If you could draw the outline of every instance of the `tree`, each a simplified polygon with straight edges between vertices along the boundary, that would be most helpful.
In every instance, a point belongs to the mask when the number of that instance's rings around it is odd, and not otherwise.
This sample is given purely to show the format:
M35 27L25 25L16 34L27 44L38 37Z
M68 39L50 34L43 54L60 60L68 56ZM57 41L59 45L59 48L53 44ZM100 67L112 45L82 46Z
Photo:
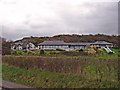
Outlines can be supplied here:
M11 53L11 45L12 41L8 41L4 38L3 37L1 42L2 44L1 43L0 47L3 47L1 48L2 50L2 55L10 55Z

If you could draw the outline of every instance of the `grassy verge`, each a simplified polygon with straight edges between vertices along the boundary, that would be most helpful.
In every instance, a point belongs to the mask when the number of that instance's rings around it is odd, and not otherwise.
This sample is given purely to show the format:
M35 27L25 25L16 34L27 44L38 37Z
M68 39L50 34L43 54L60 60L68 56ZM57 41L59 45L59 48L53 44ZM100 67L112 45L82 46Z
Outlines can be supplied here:
M91 74L91 77L87 76L88 77L81 77L80 75L66 74L53 72L47 71L36 69L31 69L27 70L25 69L12 66L6 65L8 64L4 64L1 66L3 66L2 70L3 74L3 79L6 80L12 81L18 83L25 84L23 85L31 86L37 88L118 88L118 82L116 78L106 78L110 76L104 77L100 80L99 79L100 76L95 76L94 67L92 66L87 66L85 70L87 71L87 73Z

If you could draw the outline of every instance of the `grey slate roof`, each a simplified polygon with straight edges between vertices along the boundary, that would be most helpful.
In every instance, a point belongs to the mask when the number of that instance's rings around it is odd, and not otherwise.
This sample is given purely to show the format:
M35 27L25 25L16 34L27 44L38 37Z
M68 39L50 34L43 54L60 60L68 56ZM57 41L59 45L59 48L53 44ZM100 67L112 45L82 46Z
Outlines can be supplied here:
M105 41L97 41L94 43L92 44L100 44L98 45L103 44L104 44L108 45L113 44Z
M11 46L15 46L13 45L17 46L15 47L22 46L22 43L12 43Z
M63 41L55 40L53 41L45 41L41 43L37 44L40 45L66 45L68 44Z
M86 42L76 43L66 43L63 41L56 40L54 41L45 41L41 43L37 44L40 45L83 45L83 46L87 45L91 45L100 44L98 45L103 44L104 44L108 45L113 44L105 41L97 41L93 43Z
M14 47L22 46L22 48L26 48L27 44L31 43L29 42L24 42L22 43L12 43L11 46L16 46Z
M40 45L90 45L92 43L65 43L64 41L60 41L59 40L55 41L45 41L41 43L37 44Z
M87 42L83 43L84 42L80 43L66 43L69 45L83 45L84 46L92 44L90 43L85 43Z

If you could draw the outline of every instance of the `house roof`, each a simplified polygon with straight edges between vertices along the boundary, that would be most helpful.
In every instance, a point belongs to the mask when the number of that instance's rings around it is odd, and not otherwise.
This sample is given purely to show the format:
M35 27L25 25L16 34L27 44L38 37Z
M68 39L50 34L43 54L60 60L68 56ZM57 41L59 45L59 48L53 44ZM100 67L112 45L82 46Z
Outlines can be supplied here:
M86 42L84 43L68 43L68 45L81 45L85 46L86 45L90 45L92 43L88 43Z
M12 43L11 46L14 46L16 48L20 46L22 46L22 44L20 43Z
M24 42L22 43L12 43L11 46L16 46L14 47L23 46L21 47L26 48L26 45L32 42Z
M26 47L29 42L24 42L22 45L23 48L27 48Z
M45 41L41 43L37 44L40 45L66 45L68 44L63 41L55 40L53 41Z
M100 45L101 44L107 44L105 45L113 44L105 41L97 41L93 43L88 42L74 43L66 43L63 41L55 40L53 41L45 41L41 43L37 44L40 45L88 45L95 44L93 45L98 44Z
M90 45L92 43L85 43L87 42L83 43L66 43L63 41L56 40L54 41L45 41L41 43L37 44L40 45Z
M105 41L97 41L94 43L91 44L108 44L106 45L113 44Z
M22 43L12 43L11 46L15 46L13 45L18 46L22 46Z

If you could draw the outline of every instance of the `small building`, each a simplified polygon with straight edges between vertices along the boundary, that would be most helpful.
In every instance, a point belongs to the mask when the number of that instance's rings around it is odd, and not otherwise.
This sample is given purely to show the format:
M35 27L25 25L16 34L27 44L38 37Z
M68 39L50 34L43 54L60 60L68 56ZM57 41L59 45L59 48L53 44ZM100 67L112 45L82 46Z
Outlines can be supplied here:
M22 47L24 51L25 50L31 50L36 49L36 47L33 43L29 42L30 43L23 43Z
M25 43L18 42L16 43L11 44L11 50L31 50L36 49L36 47L33 43L29 42L23 42Z
M99 48L108 47L113 47L113 44L105 41L97 41L93 43L90 44L92 45Z
M12 43L11 46L11 50L22 50L23 48L22 47L22 43Z

